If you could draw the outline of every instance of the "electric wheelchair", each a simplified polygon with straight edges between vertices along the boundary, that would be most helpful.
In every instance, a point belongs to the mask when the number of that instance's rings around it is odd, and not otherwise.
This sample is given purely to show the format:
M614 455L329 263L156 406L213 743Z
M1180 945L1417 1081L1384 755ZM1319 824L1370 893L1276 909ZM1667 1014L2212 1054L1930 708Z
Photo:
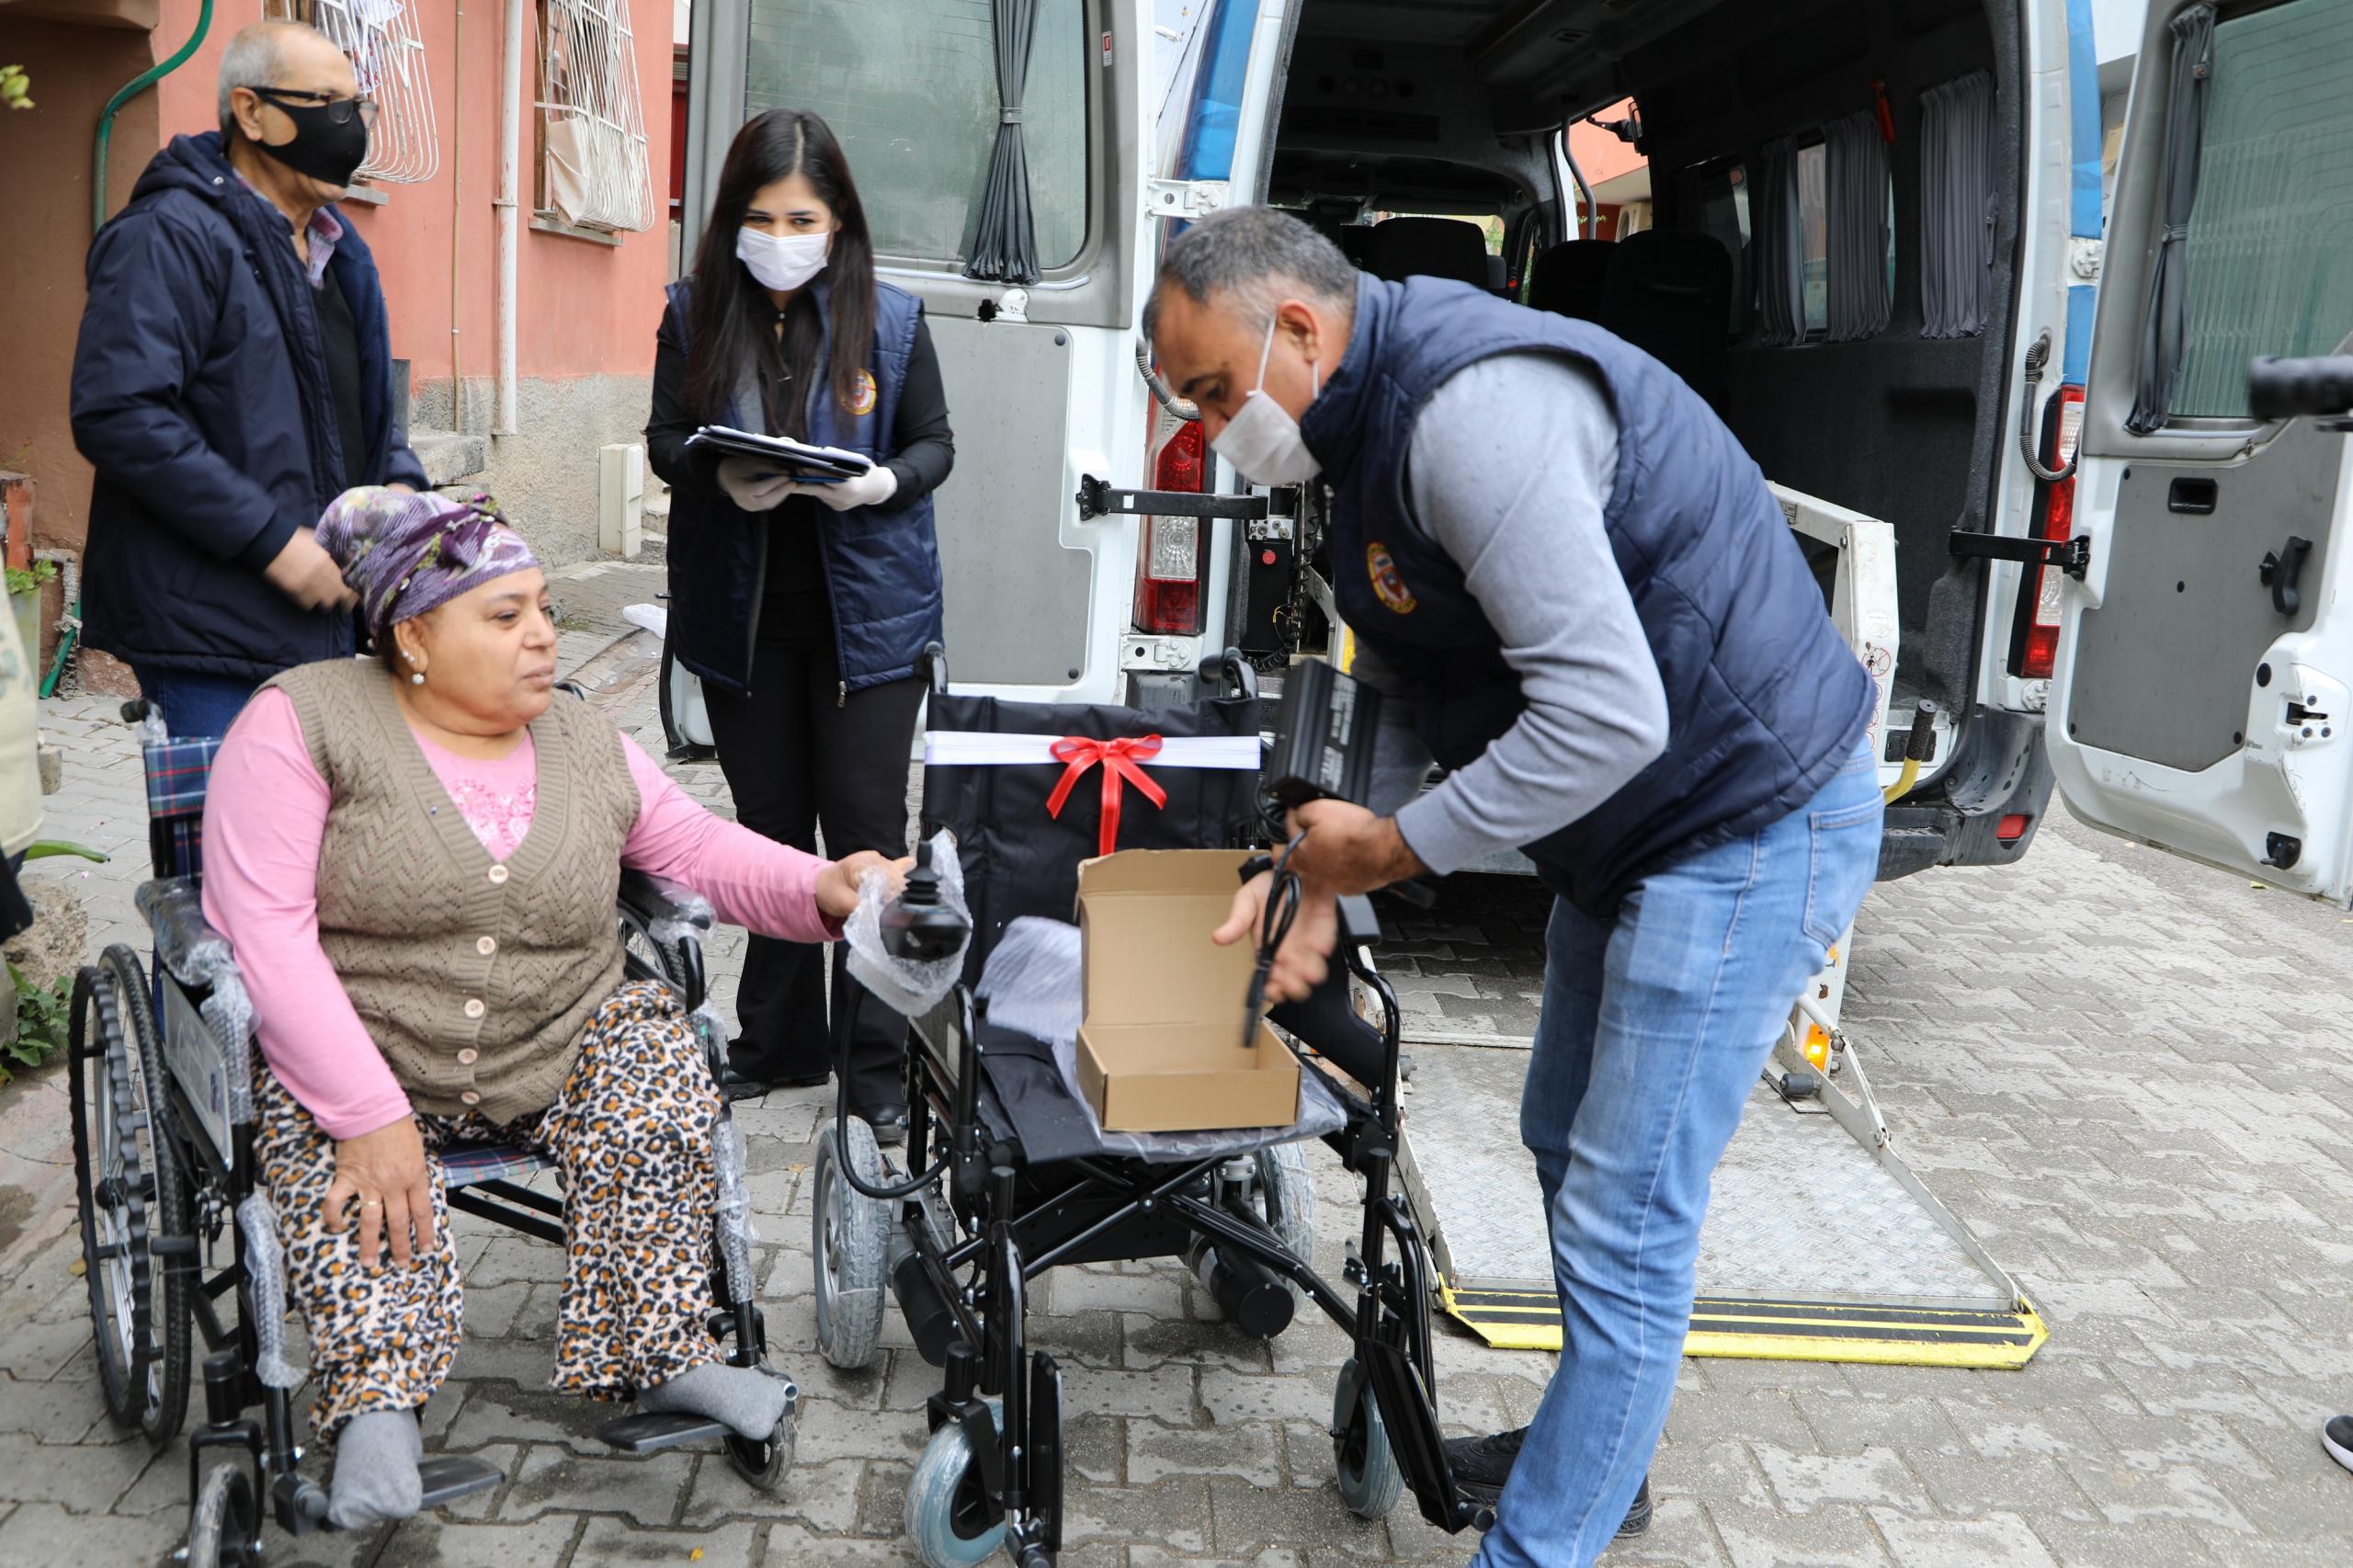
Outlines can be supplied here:
M190 1526L177 1560L198 1568L258 1563L264 1512L295 1536L326 1528L327 1489L304 1472L291 1396L304 1375L286 1356L286 1301L276 1219L256 1176L251 1010L227 940L205 924L200 904L201 816L215 739L172 738L150 703L130 703L122 717L141 725L154 876L135 895L155 945L152 978L132 947L116 944L78 973L72 1004L69 1082L83 1253L103 1399L115 1423L163 1446L183 1427L195 1337L201 1335L205 1419L190 1441ZM631 977L667 983L690 1014L717 1082L725 1034L706 1002L700 942L713 919L709 904L688 889L625 869L617 914ZM710 1329L733 1365L766 1367L765 1332L756 1293L739 1137L721 1096ZM562 1199L525 1184L553 1163L519 1149L473 1142L443 1153L449 1207L562 1245ZM603 1423L597 1435L619 1450L641 1454L716 1439L739 1474L764 1490L779 1484L793 1456L796 1394L774 1434L756 1443L702 1416L639 1413ZM427 1455L420 1470L426 1509L496 1485L502 1473L479 1458Z
M1344 908L1343 964L1314 998L1271 1014L1302 1056L1302 1121L1288 1129L1148 1137L1105 1132L1044 1042L1008 1023L1016 1011L991 958L1019 944L1023 917L1072 918L1078 863L1106 847L1247 849L1264 841L1258 705L1252 671L1233 651L1203 665L1206 700L1163 710L1019 703L950 691L943 651L931 647L923 808L925 849L942 828L953 838L968 915L945 905L926 859L880 925L898 957L943 958L968 943L960 983L912 1028L908 1069L909 1136L902 1154L887 1157L841 1099L818 1144L812 1206L819 1350L837 1368L871 1363L887 1303L894 1299L918 1352L943 1375L926 1409L931 1434L906 1492L905 1530L928 1568L968 1568L1004 1550L1020 1568L1051 1568L1062 1548L1064 1446L1061 1369L1025 1337L1025 1288L1058 1265L1181 1257L1239 1331L1269 1339L1285 1330L1302 1297L1349 1333L1354 1351L1336 1380L1332 1426L1339 1491L1359 1517L1381 1517L1410 1483L1424 1518L1451 1532L1492 1520L1455 1487L1436 1412L1428 1255L1391 1179L1398 1138L1399 1007L1364 949L1377 937L1364 900ZM1302 1149L1320 1140L1365 1187L1361 1223L1349 1248L1344 1290L1312 1267L1315 1190ZM1085 759L1118 754L1140 767L1124 788L1071 791ZM1211 742L1189 756L1240 756L1241 763L1167 762L1177 740Z

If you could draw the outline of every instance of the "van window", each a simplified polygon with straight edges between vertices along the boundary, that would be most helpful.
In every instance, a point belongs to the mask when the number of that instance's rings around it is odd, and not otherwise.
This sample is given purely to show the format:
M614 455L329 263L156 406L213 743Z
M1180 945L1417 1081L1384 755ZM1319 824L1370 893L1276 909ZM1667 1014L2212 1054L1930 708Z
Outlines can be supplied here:
M1819 141L1797 148L1796 159L1802 286L1802 329L1808 337L1826 333L1828 319L1826 176L1826 146Z
M2171 412L2176 416L2245 418L2250 414L2245 384L2248 361L2259 355L2304 356L2332 353L2353 329L2353 0L2291 0L2216 23L2195 205L2183 245L2188 342Z
M1717 161L1696 165L1682 174L1683 199L1678 202L1678 221L1717 238L1733 256L1733 269L1728 335L1737 339L1748 331L1753 301L1751 236L1748 183L1745 165L1737 160Z
M967 256L1000 116L990 0L935 0L919 7L898 0L750 0L750 39L745 71L746 113L790 107L821 114L844 144L880 255L894 258L952 263ZM1089 47L1084 0L1039 0L1023 105L1023 132L1040 267L1049 271L1074 262L1085 245L1087 227L1087 109Z

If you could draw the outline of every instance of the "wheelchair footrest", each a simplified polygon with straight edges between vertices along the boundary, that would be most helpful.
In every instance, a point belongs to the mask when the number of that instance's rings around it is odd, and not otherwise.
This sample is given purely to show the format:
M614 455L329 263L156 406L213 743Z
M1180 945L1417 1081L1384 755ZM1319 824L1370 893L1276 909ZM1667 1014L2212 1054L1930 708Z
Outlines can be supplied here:
M653 1454L693 1443L718 1441L734 1434L733 1428L724 1422L688 1413L640 1413L604 1423L597 1427L598 1438L615 1449L635 1455Z
M468 1495L495 1488L505 1478L504 1471L481 1459L463 1456L436 1456L422 1460L419 1469L424 1510L435 1509Z

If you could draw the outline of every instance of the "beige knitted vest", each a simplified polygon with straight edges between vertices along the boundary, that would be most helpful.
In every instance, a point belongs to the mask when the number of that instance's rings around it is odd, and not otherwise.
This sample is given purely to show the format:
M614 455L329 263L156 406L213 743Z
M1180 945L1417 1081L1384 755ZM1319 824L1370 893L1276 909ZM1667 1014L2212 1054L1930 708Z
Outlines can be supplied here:
M547 1108L563 1084L591 1016L620 983L623 961L615 911L622 847L642 804L617 731L596 710L563 692L529 728L536 756L536 805L527 834L509 861L497 862L476 838L405 725L387 671L372 661L346 660L301 667L267 683L289 695L331 800L316 880L320 942L358 1013L417 1110L449 1117L475 1111L500 1124Z

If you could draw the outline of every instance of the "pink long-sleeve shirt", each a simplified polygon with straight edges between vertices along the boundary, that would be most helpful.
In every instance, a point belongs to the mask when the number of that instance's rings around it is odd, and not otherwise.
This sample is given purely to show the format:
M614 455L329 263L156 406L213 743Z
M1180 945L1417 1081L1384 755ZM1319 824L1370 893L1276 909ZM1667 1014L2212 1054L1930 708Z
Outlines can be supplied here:
M208 922L228 937L254 1007L260 1049L272 1072L331 1137L347 1140L410 1116L411 1104L358 1016L319 941L316 871L331 801L329 787L313 764L299 717L286 694L271 688L257 694L229 730L211 769L204 826L203 909ZM689 886L710 900L719 918L786 941L836 940L841 929L816 908L814 882L827 862L717 817L688 798L633 741L621 742L642 805L623 848L623 864ZM511 856L529 826L535 803L536 756L528 731L513 753L491 762L462 758L417 735L417 744L477 838L500 859Z

